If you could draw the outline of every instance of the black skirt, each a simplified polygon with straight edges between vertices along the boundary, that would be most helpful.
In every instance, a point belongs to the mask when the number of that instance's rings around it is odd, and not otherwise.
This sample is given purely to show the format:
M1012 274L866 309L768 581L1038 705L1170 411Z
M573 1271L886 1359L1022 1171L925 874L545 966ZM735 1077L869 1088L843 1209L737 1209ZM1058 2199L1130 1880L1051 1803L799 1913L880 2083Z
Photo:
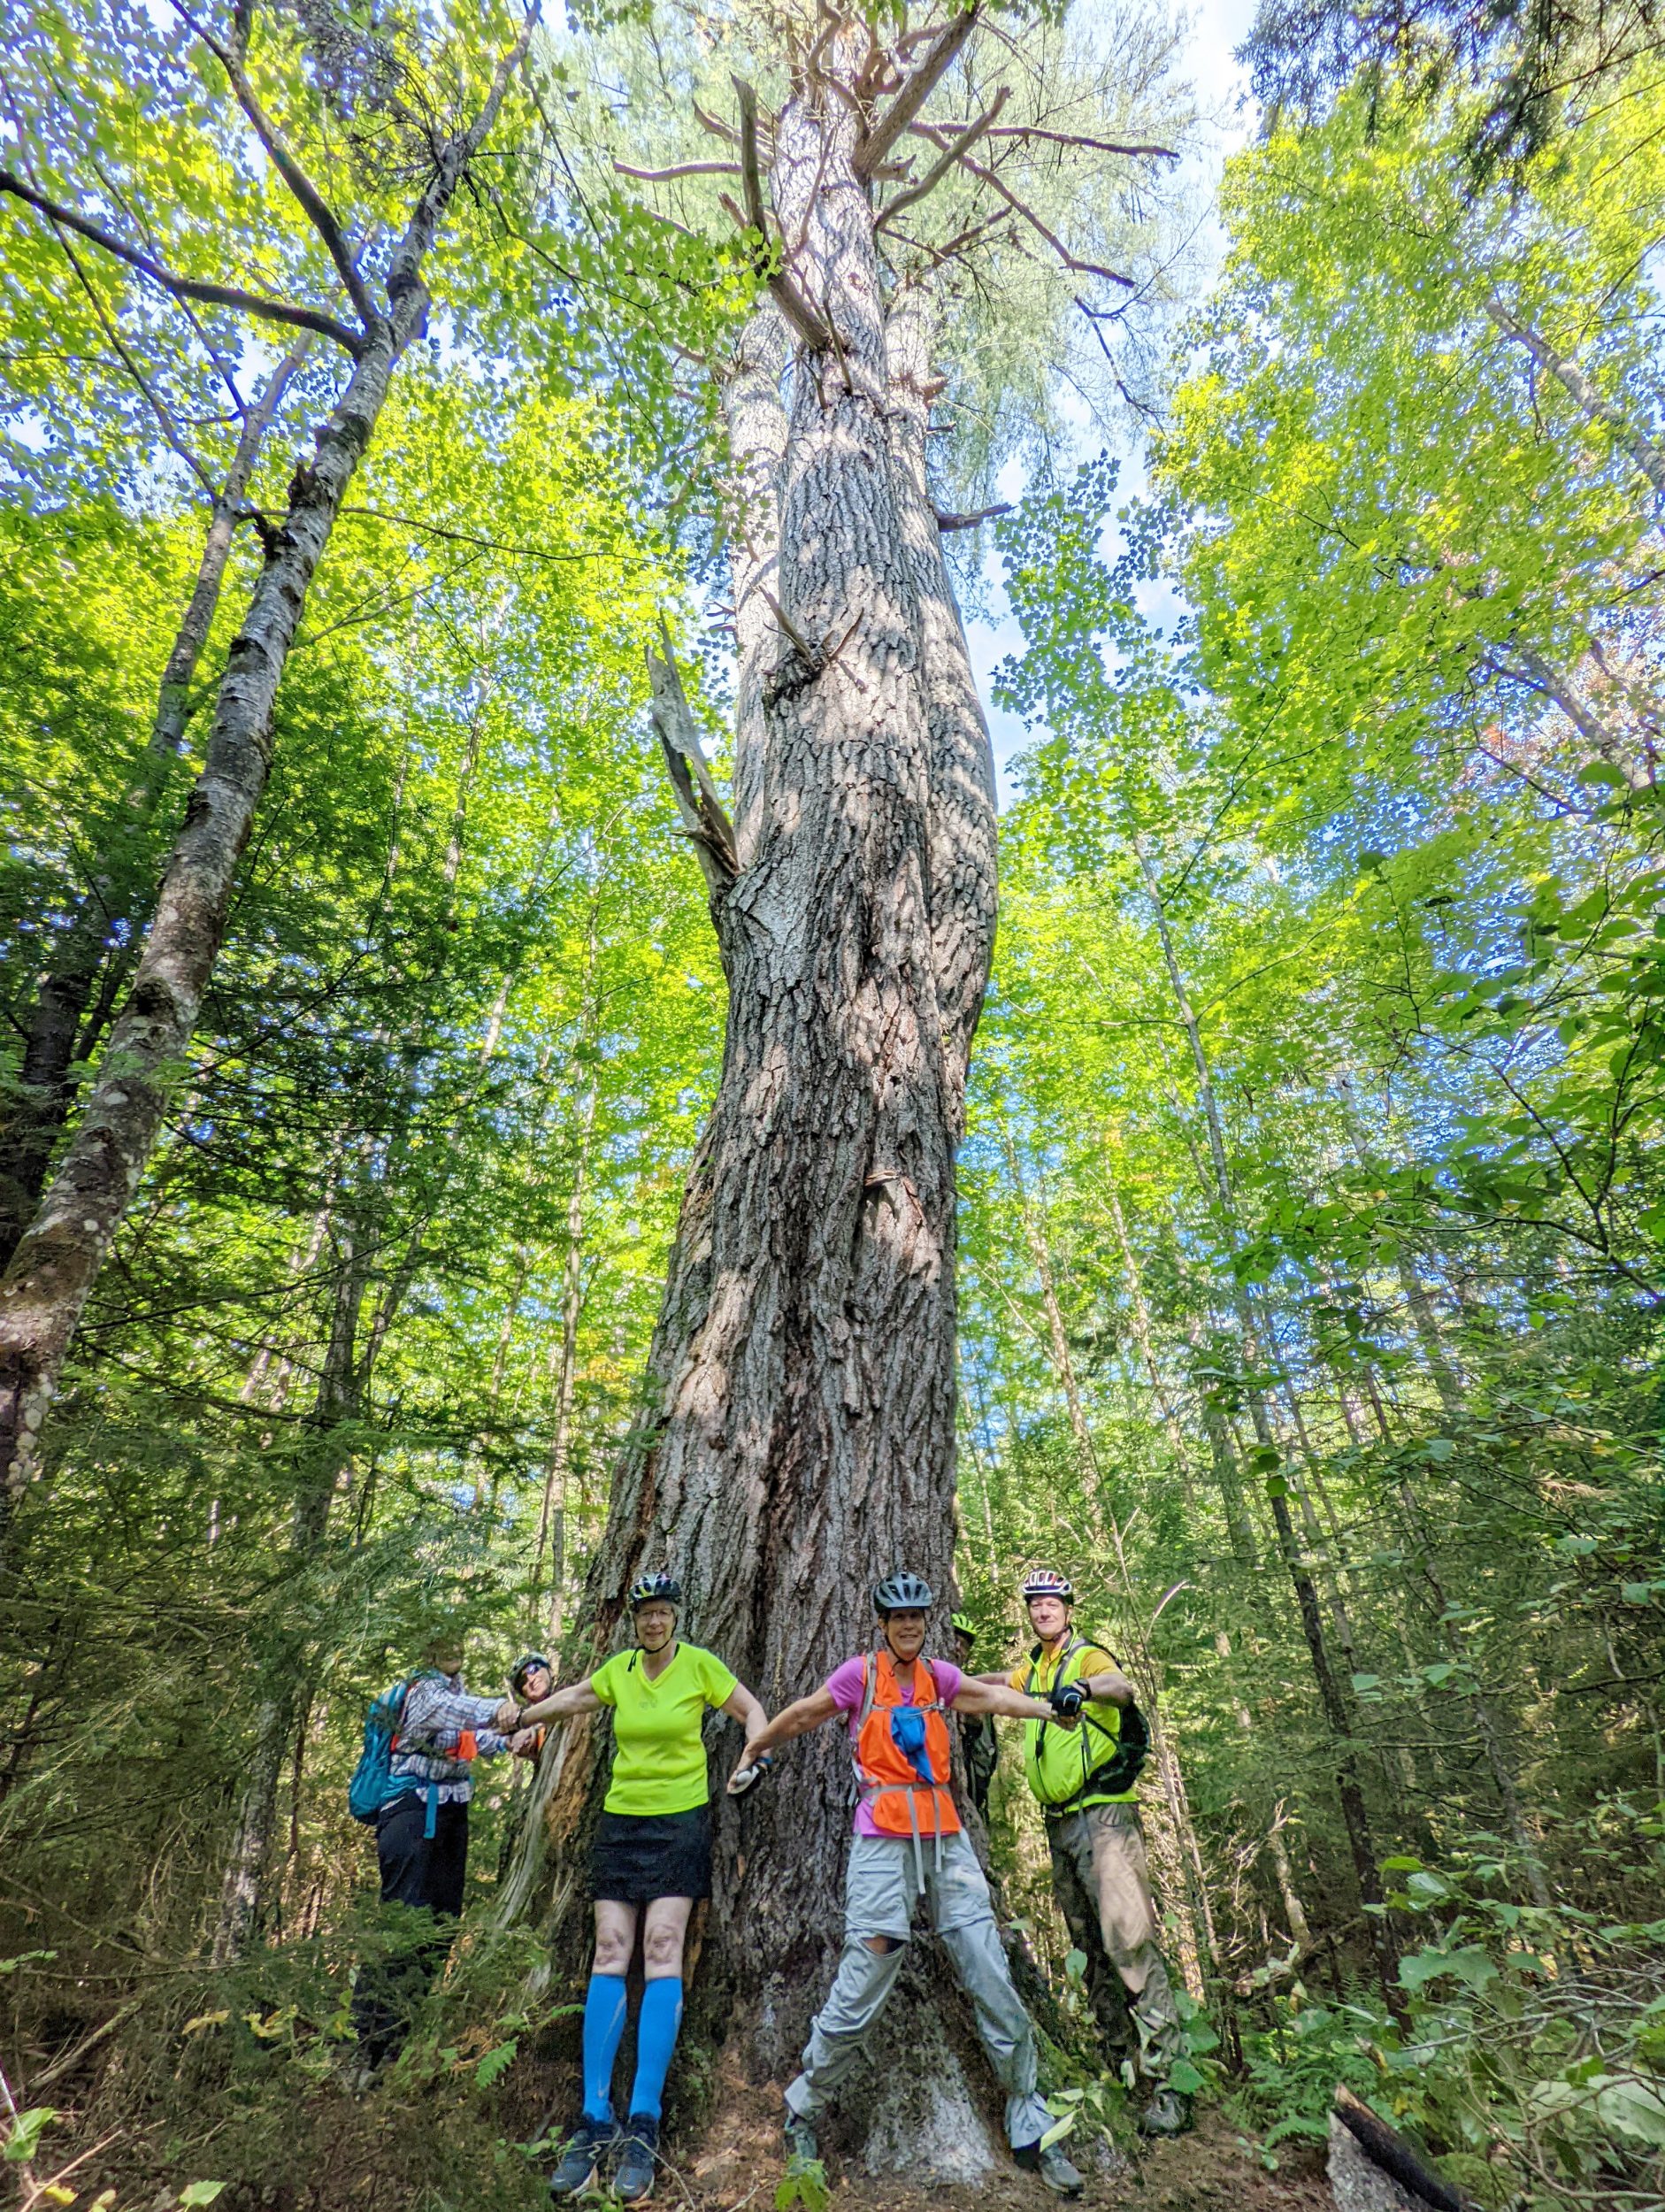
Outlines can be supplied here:
M710 1806L706 1805L672 1815L636 1816L602 1811L592 1851L592 1897L596 1900L641 1905L662 1897L707 1898L711 1888L711 1829Z

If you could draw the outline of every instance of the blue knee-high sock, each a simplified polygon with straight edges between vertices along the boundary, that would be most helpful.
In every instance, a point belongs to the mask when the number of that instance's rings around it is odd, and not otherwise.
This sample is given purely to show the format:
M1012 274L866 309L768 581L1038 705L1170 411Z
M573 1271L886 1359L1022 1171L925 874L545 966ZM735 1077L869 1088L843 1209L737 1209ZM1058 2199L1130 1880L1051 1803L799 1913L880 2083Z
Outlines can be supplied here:
M664 2086L679 2032L684 2001L684 1985L680 1977L667 1977L646 1982L638 2024L636 2072L629 2105L629 2114L660 2117Z
M593 1974L589 1981L583 2016L582 2049L585 2117L600 2123L612 2118L610 2097L611 2078L626 2016L626 1986L624 1976Z

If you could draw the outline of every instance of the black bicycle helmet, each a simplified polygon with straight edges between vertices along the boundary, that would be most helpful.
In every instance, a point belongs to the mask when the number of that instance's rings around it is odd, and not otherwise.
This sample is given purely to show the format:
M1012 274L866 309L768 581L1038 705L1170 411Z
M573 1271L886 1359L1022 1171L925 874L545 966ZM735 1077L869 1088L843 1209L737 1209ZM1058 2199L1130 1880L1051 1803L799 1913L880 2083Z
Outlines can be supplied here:
M549 1658L541 1653L527 1652L517 1663L510 1677L510 1687L518 1697L523 1688L526 1676L533 1667L541 1667L553 1677L554 1670Z
M873 1591L874 1611L881 1617L905 1610L929 1611L933 1602L933 1594L929 1585L919 1576L908 1570L900 1570L879 1583Z
M666 1602L679 1607L683 1600L680 1584L668 1573L659 1572L643 1576L632 1586L628 1594L628 1604L633 1613L641 1607L653 1602Z

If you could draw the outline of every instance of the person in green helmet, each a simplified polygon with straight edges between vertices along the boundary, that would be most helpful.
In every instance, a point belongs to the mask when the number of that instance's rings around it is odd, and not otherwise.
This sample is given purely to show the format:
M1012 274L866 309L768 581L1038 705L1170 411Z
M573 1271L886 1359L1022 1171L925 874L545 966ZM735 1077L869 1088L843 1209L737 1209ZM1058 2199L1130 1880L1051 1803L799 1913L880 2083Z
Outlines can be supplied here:
M1036 1640L1027 1659L1008 1673L980 1678L1051 1701L1055 1712L1078 1711L1081 1725L1070 1733L1047 1721L1025 1725L1026 1778L1043 1810L1055 1896L1075 1944L1086 1955L1088 1995L1109 2053L1117 2061L1136 2040L1136 2062L1152 2093L1138 2122L1146 2135L1177 2135L1191 2124L1190 2100L1170 2085L1170 2073L1183 2053L1183 2031L1161 1945L1135 1786L1149 1737L1131 1682L1103 1647L1072 1631L1073 1588L1064 1575L1040 1568L1025 1577L1022 1593Z
M998 1739L993 1717L986 1714L965 1714L957 1717L970 1795L980 1816L987 1823L989 1793L999 1757ZM963 1674L971 1672L977 1636L976 1628L969 1615L962 1611L952 1615L955 1661Z

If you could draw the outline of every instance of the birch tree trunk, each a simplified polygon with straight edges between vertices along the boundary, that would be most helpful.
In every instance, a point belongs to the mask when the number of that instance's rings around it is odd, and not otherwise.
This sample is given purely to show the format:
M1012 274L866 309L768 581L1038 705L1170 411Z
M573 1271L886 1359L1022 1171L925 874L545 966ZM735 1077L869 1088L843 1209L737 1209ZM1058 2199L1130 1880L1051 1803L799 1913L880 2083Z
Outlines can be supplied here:
M924 478L925 331L912 298L886 310L854 96L866 38L829 29L815 75L799 83L775 121L771 182L794 281L836 333L836 345L797 348L780 431L750 340L735 375L755 380L749 403L729 393L735 472L748 477L750 539L733 557L743 630L737 840L704 795L691 803L731 996L720 1092L693 1163L634 1434L621 1460L583 1603L591 1650L610 1647L637 1573L668 1567L684 1584L686 1634L717 1650L772 1708L800 1694L871 1640L871 1586L904 1562L938 1591L937 1648L947 1646L954 1520L955 1398L955 1167L969 1056L995 926L993 764ZM748 2071L779 2075L793 2061L836 1956L848 1815L848 1747L829 1729L794 1747L766 1792L717 1806L716 1891L694 2001L739 2035ZM531 1839L508 1891L549 1923L560 1967L575 1977L587 1957L588 1908L570 1872L598 1796L595 1736L579 1721L557 1741L541 1772ZM775 629L752 619L768 576ZM739 1743L724 1738L714 1771L725 1774Z
M24 1028L19 1077L19 1095L0 1156L0 1269L8 1263L42 1194L51 1153L73 1106L72 1065L93 1051L121 984L119 963L90 1016L94 990L117 926L136 923L149 902L143 874L151 826L168 767L183 749L191 687L218 607L238 515L284 394L303 361L309 341L303 336L273 371L257 402L245 411L232 463L211 506L196 580L162 674L150 734L115 818L100 837L90 881L58 940Z
M514 45L503 56L473 122L434 149L433 165L388 266L388 312L373 314L356 341L351 376L292 481L288 511L271 537L243 624L230 649L203 768L188 802L127 1002L112 1030L81 1123L0 1283L0 1540L37 1467L40 1434L85 1303L152 1152L226 926L236 869L270 772L272 718L276 693L317 570L353 475L372 439L400 358L426 322L424 265L465 171L495 119L536 23L534 6Z
M1618 407L1607 399L1569 357L1563 356L1536 329L1514 314L1495 296L1486 302L1486 311L1501 334L1529 354L1535 364L1561 385L1586 419L1605 428L1646 476L1655 494L1665 493L1665 451Z

